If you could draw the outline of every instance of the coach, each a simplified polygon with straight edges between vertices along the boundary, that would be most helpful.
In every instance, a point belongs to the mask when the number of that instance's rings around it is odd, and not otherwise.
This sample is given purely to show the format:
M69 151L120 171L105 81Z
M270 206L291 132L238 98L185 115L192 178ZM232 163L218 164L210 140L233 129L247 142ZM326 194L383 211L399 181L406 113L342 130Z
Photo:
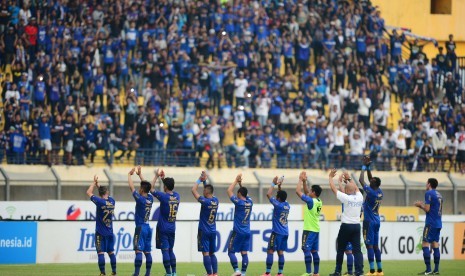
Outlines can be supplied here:
M363 256L361 252L360 238L361 234L360 219L361 209L363 202L363 197L359 189L347 174L345 174L347 183L345 187L345 193L338 191L334 183L333 179L336 175L337 169L332 169L329 175L329 181L330 187L334 194L336 194L337 198L343 205L343 212L341 218L341 224L337 240L337 252L335 272L329 276L340 276L342 267L344 252L348 242L352 243L355 262L355 274L353 275L359 276L363 275Z

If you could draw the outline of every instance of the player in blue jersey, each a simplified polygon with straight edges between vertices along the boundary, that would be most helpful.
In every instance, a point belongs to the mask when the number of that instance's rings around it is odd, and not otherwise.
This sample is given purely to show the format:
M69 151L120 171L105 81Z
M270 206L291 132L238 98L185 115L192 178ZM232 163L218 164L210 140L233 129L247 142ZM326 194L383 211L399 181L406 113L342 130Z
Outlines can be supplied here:
M149 221L150 214L154 199L150 192L152 186L151 183L145 180L142 175L140 166L137 166L137 172L135 167L128 174L128 181L129 187L136 202L135 219L136 226L133 243L135 252L135 271L133 276L138 276L142 265L142 252L146 258L146 276L150 275L152 264L151 248L152 234L152 230L149 225L148 221ZM135 171L141 181L139 191L136 191L134 185L132 177Z
M417 275L439 275L439 267L440 259L439 242L440 232L442 228L442 215L443 197L436 189L438 185L437 179L433 178L429 178L426 184L425 202L416 201L414 205L419 208L425 211L426 215L425 225L423 233L423 238L422 245L424 261L427 269ZM434 256L434 269L432 272L431 269L430 258L431 260L430 246L432 247Z
M227 192L228 196L235 206L233 231L231 233L228 239L228 254L232 266L234 270L233 276L245 276L248 264L248 252L250 249L250 239L251 235L250 230L250 216L252 211L253 201L248 195L248 189L242 186L242 174L238 174L232 184L228 187ZM238 262L235 253L240 252L242 256L242 267L239 271ZM236 196L233 191L236 185L240 186Z
M104 253L106 252L109 256L112 269L112 275L116 275L116 258L114 252L114 248L113 219L115 204L115 200L109 196L109 192L107 187L98 185L98 177L94 175L94 181L89 187L86 192L90 199L96 206L96 223L95 244L98 256L98 264L100 271L100 276L105 275L105 260ZM99 196L93 195L93 191L96 186L98 189Z
M200 214L197 239L198 247L198 251L202 252L204 265L208 276L217 276L218 270L218 263L215 255L216 247L216 216L219 205L218 199L213 195L214 189L212 185L206 183L207 176L204 170L201 175L192 188L192 193L195 198L201 205L201 210ZM198 186L203 182L203 197L198 192Z
M160 201L160 216L156 228L156 248L161 250L163 262L167 276L176 276L176 257L173 251L175 241L176 219L177 214L180 201L180 195L174 190L175 182L173 178L169 177L165 177L164 171L160 169L157 169L153 182L151 194ZM160 176L163 184L163 191L155 191L155 183Z
M272 231L268 245L266 264L266 272L262 276L270 275L273 262L273 255L276 250L278 254L278 271L277 276L282 276L285 261L284 256L284 251L287 250L287 244L289 232L288 229L288 217L290 209L290 205L287 201L287 195L286 191L281 190L282 178L278 180L277 175L273 180L267 193L267 197L272 205L274 206L272 224ZM278 190L276 198L272 197L274 188L276 186L278 186Z
M380 225L379 208L383 199L383 191L380 189L381 181L378 177L373 177L370 168L371 161L368 156L364 156L362 169L360 174L359 181L366 193L363 205L364 218L363 223L363 234L364 240L367 250L368 259L370 268L370 272L365 275L370 276L378 275L379 276L385 275L382 270L381 253L378 245L379 241L379 233ZM367 171L369 183L369 185L366 184L365 179L365 171ZM375 265L374 263L376 257L377 270L375 273Z

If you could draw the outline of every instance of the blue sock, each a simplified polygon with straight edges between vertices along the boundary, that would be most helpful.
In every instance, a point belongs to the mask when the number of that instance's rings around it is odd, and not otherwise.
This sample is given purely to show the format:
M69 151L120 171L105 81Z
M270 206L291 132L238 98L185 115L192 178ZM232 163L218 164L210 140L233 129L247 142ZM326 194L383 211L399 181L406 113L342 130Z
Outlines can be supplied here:
M208 275L212 274L212 268L211 257L208 255L204 255L203 258L203 263L205 268Z
M165 269L166 273L167 274L171 274L170 257L168 250L161 250L162 252L163 265Z
M439 248L433 248L434 264L435 264L434 271L437 272L439 271L440 256L440 252Z
M352 253L348 253L346 254L347 258L347 266L348 274L352 274L353 273L354 257Z
M381 256L381 252L379 248L380 247L375 247L374 249L375 253L375 256L378 272L382 272L382 267Z
M210 254L211 262L212 266L212 270L213 274L214 274L218 272L218 262L215 254L211 253Z
M278 274L282 274L285 262L284 254L279 255L278 253Z
M104 254L98 254L98 265L101 273L105 274L105 261Z
M139 275L141 266L142 264L142 254L143 253L139 252L137 254L136 252L134 264L135 266L135 271L134 273L136 276Z
M115 254L109 254L110 261L112 269L112 272L116 273L116 258Z
M308 250L306 251L304 251L305 263L306 269L306 273L309 274L312 272L312 255L310 251Z
M234 252L228 252L228 255L230 259L230 262L235 272L236 270L237 272L238 266L238 262Z
M176 274L176 259L175 255L172 248L171 250L170 248L169 252L170 258L171 269L173 274Z
M146 274L144 275L149 276L150 274L153 261L152 258L151 253L144 253L146 258Z
M267 253L266 264L266 273L270 274L271 270L273 263L273 254Z
M431 272L431 267L430 260L431 258L430 251L429 247L423 247L423 254L424 260L426 267L426 272Z
M318 274L319 273L319 269L320 259L319 254L316 250L315 252L312 252L313 257L314 269L314 274Z
M242 274L246 274L244 273L248 270L247 269L249 263L248 254L246 253L247 254L242 254L242 266L241 270Z
M370 269L370 273L374 273L375 272L374 255L374 251L373 247L368 247L367 249L367 253Z

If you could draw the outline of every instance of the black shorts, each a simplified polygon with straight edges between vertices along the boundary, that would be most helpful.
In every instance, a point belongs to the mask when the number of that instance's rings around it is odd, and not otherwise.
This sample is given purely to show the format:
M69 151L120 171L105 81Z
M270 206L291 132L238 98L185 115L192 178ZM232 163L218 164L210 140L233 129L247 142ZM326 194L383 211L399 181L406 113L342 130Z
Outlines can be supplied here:
M458 150L457 154L456 161L460 163L465 163L465 151L463 150Z

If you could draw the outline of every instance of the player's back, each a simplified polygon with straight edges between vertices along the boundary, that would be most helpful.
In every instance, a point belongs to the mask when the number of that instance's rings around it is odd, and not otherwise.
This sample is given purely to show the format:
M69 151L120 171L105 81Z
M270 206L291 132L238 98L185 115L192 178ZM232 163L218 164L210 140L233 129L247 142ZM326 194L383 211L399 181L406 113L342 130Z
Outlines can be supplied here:
M96 232L104 236L108 236L113 235L113 224L112 226L115 204L115 200L111 197L105 199L92 195L91 200L96 206Z
M272 231L278 234L283 235L288 235L288 217L290 209L290 206L288 202L281 202L275 198L271 198L270 201L273 205L274 206L272 224Z
M198 201L201 203L201 209L199 221L199 226L198 226L201 231L207 233L212 233L216 232L216 216L219 205L219 201L216 197L208 198L201 196Z
M364 188L366 195L365 200L363 206L364 220L378 222L380 222L379 211L380 206L383 199L383 193L381 189L380 188L374 189L367 185L365 185Z
M425 221L427 225L431 225L431 227L438 228L442 228L442 212L443 200L442 196L437 190L433 189L426 192L425 197L425 204L429 204L430 206L430 210L426 214L426 221Z
M151 210L153 203L153 197L150 193L146 196L144 196L140 195L137 191L134 191L133 196L135 198L136 202L135 220L136 226L147 224L148 226L148 222Z
M160 201L160 216L158 222L157 227L161 232L170 233L174 233L176 229L176 218L180 201L180 196L177 192L173 191L169 193L165 193L157 191L152 194Z
M252 211L253 202L251 198L247 196L245 200L240 199L236 196L234 196L230 198L235 205L234 220L234 228L233 230L238 233L250 233L250 215Z

